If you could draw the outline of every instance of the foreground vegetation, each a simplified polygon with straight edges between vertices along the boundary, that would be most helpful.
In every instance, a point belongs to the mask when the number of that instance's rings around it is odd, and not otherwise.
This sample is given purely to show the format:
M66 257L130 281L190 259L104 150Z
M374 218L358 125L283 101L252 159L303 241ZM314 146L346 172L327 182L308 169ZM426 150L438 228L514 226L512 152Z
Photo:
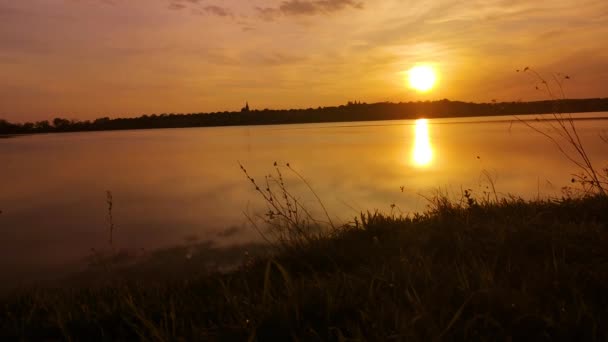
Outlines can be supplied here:
M116 276L101 285L32 291L12 295L0 302L0 339L127 340L374 340L595 340L608 340L608 203L604 195L528 202L517 198L478 202L467 191L461 201L450 201L440 196L433 200L427 212L408 216L398 216L368 213L351 224L323 234L295 235L255 257L246 257L238 268L230 272L188 272L170 279L142 279ZM179 260L175 260L172 269L179 268Z

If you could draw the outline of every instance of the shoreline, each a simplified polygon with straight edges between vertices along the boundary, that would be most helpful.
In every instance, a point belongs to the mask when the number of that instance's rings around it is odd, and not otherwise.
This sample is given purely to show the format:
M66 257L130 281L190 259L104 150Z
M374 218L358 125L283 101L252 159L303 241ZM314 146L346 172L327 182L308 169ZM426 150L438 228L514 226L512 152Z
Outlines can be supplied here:
M608 98L588 98L586 99L563 99L523 102L503 102L481 103L444 100L409 102L381 102L368 104L363 102L349 102L345 105L300 109L251 109L247 106L240 111L229 111L205 113L170 113L143 115L136 117L115 118L105 117L84 121L67 119L58 117L50 121L27 122L19 124L11 123L5 120L0 120L0 133L5 134L83 131L196 127L292 124L331 122L349 122L383 120L396 120L426 118L443 118L518 115L595 112L608 111Z
M263 249L260 254L242 257L238 267L226 273L182 266L186 259L176 259L173 252L160 253L161 260L133 267L130 277L110 267L101 269L90 285L22 291L0 299L0 338L15 339L95 339L130 340L138 338L165 340L229 339L288 340L293 338L306 339L313 330L317 340L336 340L334 327L342 330L339 336L369 340L385 340L391 336L408 336L408 340L468 340L476 336L494 339L550 336L554 339L602 340L608 336L608 300L604 288L608 278L605 266L608 261L608 200L599 196L530 201L513 198L494 201L470 199L465 203L434 197L427 212L406 217L374 213L362 214L360 221L308 241L302 234L280 243L269 253Z
M301 122L265 123L232 124L214 125L186 126L158 127L121 128L111 129L93 129L39 132L0 134L0 139L4 139L32 135L93 132L118 131L160 130L165 129L207 128L232 127L247 127L270 126L274 127L309 124L324 124L347 123L376 122L380 122L385 121L390 122L408 120L416 120L421 118L435 120L441 120L477 118L493 118L503 116L509 116L514 118L510 120L487 120L439 122L434 124L467 124L490 123L529 122L538 121L545 122L558 120L547 116L555 115L551 113L525 113L523 114L501 114L479 115L467 115L446 117L442 116L422 116L418 118L402 118L388 119L380 118L376 119L346 120L329 121ZM595 117L573 118L574 121L579 121L608 120L608 110L604 111L589 111L566 113L556 115L564 115L587 114L606 113L606 116ZM538 119L518 119L518 116L524 117L535 116L542 117ZM372 126L386 126L384 125L369 125Z

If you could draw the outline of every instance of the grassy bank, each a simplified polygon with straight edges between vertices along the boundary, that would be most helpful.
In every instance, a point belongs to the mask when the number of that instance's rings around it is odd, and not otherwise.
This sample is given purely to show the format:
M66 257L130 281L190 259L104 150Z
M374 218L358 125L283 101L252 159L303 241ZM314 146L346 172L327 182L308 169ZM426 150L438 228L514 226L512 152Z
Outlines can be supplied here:
M167 279L116 278L99 286L40 290L14 295L0 302L0 334L2 339L124 340L148 339L153 340L415 340L607 340L608 335L608 202L602 196L530 202L514 199L480 204L472 199L456 203L441 198L434 200L426 213L403 217L374 214L363 215L356 223L306 242L294 244L286 242L269 254L246 258L238 269L229 273L189 272Z

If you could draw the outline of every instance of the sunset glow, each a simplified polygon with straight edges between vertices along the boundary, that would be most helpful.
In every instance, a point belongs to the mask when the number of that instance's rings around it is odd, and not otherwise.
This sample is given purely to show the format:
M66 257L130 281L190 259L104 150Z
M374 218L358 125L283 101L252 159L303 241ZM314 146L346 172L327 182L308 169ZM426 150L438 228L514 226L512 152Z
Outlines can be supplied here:
M542 72L561 72L570 75L566 96L573 98L605 98L608 79L608 48L602 42L608 34L608 2L599 0L534 2L487 1L481 4L467 2L456 5L447 0L407 3L400 0L358 1L274 0L226 0L222 1L156 0L97 0L63 1L35 0L22 1L0 0L0 119L16 122L51 120L56 117L80 120L139 116L144 114L220 112L238 110L248 101L252 109L292 109L343 105L354 99L368 103L447 99L471 102L546 100L546 96L535 90L528 76L514 71L528 66ZM426 65L434 68L434 73L427 68L412 68Z

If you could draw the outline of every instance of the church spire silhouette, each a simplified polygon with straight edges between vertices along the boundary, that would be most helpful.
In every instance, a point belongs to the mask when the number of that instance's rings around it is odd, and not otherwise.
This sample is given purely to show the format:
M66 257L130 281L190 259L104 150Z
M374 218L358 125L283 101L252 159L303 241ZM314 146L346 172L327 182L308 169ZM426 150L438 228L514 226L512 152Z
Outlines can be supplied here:
M249 112L250 110L248 103L248 101L246 101L246 103L245 108L244 106L241 110L241 112Z

